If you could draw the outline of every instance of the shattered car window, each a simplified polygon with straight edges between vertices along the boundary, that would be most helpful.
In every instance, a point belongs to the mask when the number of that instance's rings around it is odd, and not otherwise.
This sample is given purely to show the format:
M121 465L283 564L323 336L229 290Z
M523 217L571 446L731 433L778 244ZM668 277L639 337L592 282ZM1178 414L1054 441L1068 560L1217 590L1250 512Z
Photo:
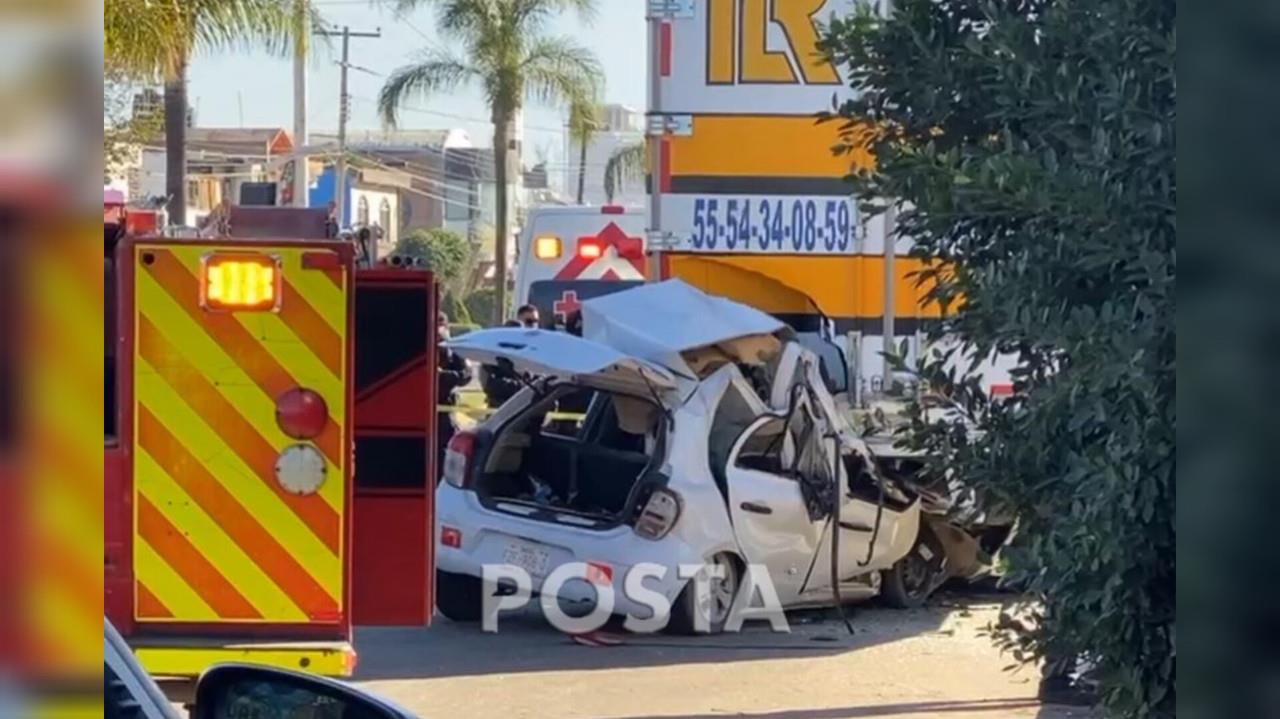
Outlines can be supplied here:
M783 454L785 431L785 425L782 419L773 419L760 426L744 443L736 459L736 466L743 468L785 476L789 476L789 472L783 461Z
M801 492L811 519L816 520L829 516L833 510L836 493L831 468L831 454L834 450L833 443L825 438L824 433L811 415L807 406L801 405L793 412L787 429L796 449L796 454L791 472L799 482Z

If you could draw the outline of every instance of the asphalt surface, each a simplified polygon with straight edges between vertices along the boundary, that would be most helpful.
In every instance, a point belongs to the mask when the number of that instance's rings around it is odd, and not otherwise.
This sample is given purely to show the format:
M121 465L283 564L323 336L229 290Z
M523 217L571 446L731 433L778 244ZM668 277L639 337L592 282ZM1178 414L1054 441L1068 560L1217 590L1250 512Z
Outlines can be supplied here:
M868 605L849 611L855 632L851 637L833 611L792 613L790 634L773 634L765 624L748 624L741 634L704 637L622 635L621 646L583 646L552 629L534 609L502 617L499 634L484 634L478 626L456 624L438 616L433 627L422 629L359 629L355 640L360 657L356 681L425 717L601 717L635 719L654 717L750 717L754 719L834 719L840 717L907 717L1064 719L1095 716L1087 710L1042 706L1035 699L1039 672L1031 665L1008 670L1014 660L1000 654L980 631L997 617L999 598L944 600L923 610L902 611Z

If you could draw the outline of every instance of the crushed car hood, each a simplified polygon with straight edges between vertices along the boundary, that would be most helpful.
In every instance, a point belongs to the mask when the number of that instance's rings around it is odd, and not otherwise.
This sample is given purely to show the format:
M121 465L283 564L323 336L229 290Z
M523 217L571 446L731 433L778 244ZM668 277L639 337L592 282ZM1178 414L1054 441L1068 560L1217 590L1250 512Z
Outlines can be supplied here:
M445 347L465 358L487 364L496 364L500 358L509 360L517 371L534 375L555 378L602 389L648 395L651 391L666 392L675 388L676 380L665 368L602 344L558 331L522 328L496 328L476 331L445 343Z
M687 378L696 378L695 372L686 362L681 353L750 336L774 334L787 326L768 314L738 302L707 294L679 280L668 280L588 300L582 305L584 337L628 355L660 365Z

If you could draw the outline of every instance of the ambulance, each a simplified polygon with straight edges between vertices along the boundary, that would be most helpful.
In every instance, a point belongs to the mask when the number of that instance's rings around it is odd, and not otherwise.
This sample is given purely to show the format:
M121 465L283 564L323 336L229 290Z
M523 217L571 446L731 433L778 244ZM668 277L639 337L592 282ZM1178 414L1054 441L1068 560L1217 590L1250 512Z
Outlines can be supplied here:
M645 281L645 215L642 209L606 205L601 207L579 206L538 207L531 210L525 228L518 241L515 277L515 306L531 304L537 307L544 327L562 327L573 313L579 311L584 300L612 293L641 284Z

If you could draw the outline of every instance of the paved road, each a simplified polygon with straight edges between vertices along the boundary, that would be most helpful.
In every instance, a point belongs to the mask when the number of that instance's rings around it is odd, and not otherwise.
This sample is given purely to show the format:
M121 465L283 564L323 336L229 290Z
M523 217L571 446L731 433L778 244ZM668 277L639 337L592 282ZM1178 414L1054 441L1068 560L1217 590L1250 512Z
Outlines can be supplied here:
M498 635L439 618L430 630L364 629L357 632L358 681L426 717L606 717L615 718L747 716L756 719L834 719L838 717L901 717L1082 719L1090 713L1035 703L1037 672L1030 666L1013 673L1002 670L1013 661L1000 655L978 631L994 619L999 605L973 600L964 606L955 605L905 612L870 606L853 609L854 636L830 613L792 614L792 634L775 635L765 626L749 627L740 635L707 638L659 636L627 637L621 647L580 646L552 630L534 611L504 618Z

